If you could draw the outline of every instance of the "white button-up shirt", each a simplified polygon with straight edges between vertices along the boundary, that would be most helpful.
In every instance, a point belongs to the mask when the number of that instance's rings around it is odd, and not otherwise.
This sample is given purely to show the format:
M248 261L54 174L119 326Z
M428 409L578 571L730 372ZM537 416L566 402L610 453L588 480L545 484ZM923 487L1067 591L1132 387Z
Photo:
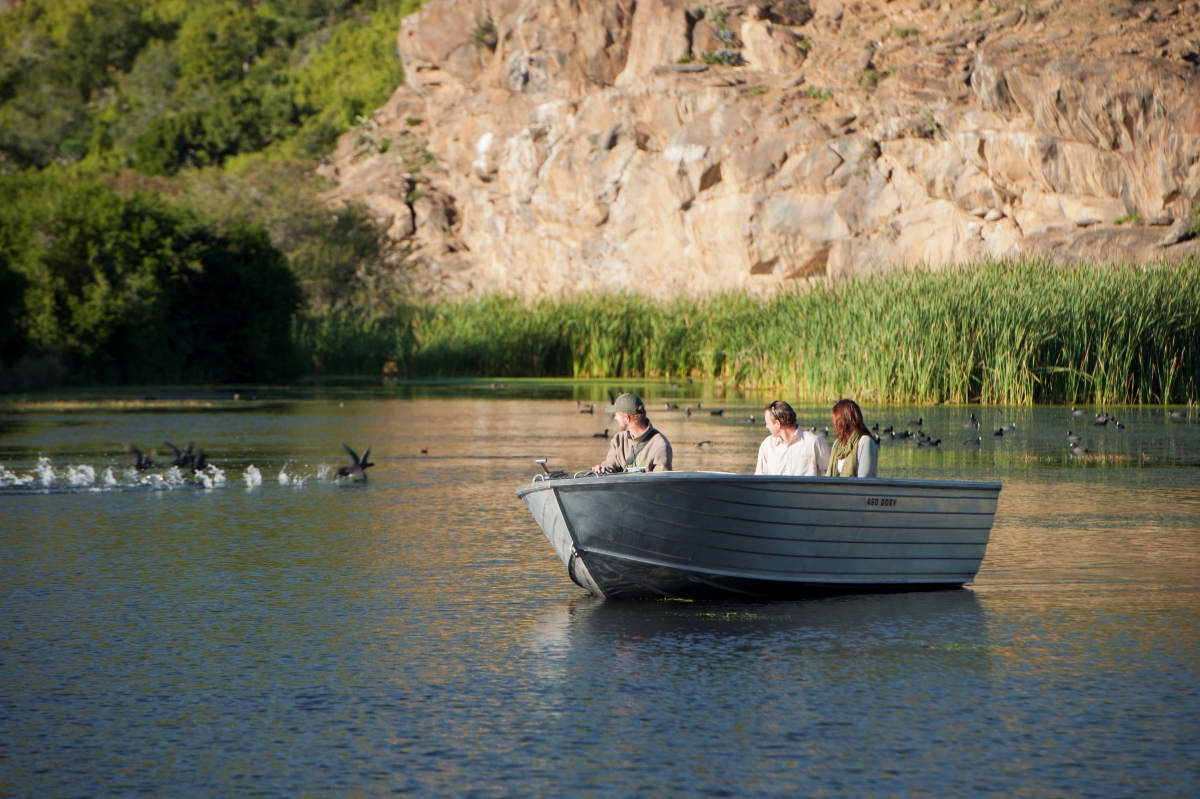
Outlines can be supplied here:
M768 436L760 446L755 473L762 475L800 475L817 476L824 475L828 467L832 449L825 439L813 433L798 429L795 436L786 440L775 436Z

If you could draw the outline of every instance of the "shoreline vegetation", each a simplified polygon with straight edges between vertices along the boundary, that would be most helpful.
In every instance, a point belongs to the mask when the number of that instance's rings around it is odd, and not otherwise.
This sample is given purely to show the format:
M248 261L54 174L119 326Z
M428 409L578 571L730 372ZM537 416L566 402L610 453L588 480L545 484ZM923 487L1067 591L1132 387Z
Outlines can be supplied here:
M912 269L762 298L741 294L659 300L632 294L587 295L529 303L501 296L416 303L397 300L389 309L342 306L297 313L288 333L278 330L272 344L279 368L265 383L292 379L445 380L450 379L701 380L752 390L777 390L800 402L820 403L846 395L874 404L936 403L1016 405L1047 404L1194 404L1200 396L1200 259L1177 264L1057 266L1046 260L997 261L939 271ZM72 388L128 385L135 381L60 379L51 384ZM15 402L14 387L0 366L0 385ZM180 384L168 376L144 385ZM56 353L41 353L43 360L58 360Z
M583 296L527 304L511 297L417 302L407 288L412 254L391 243L364 207L326 205L316 165L346 130L364 130L404 77L394 46L399 19L421 7L421 0L192 0L29 0L0 14L0 395L57 387L269 383L309 376L435 377L693 378L783 392L804 402L852 395L864 402L1099 403L1180 403L1200 400L1200 260L1176 265L1058 266L1044 259L994 262L938 272L900 272L761 299L741 294L661 301L630 294Z
M339 311L297 319L292 338L317 373L337 375L716 379L746 387L777 388L802 402L849 396L871 403L934 402L1025 405L1034 403L1159 404L1195 402L1200 395L1200 260L1176 265L1059 265L1037 259L992 262L942 271L902 271L758 299L742 294L662 301L631 294L585 296L532 303L500 297L401 306L389 315L375 316Z

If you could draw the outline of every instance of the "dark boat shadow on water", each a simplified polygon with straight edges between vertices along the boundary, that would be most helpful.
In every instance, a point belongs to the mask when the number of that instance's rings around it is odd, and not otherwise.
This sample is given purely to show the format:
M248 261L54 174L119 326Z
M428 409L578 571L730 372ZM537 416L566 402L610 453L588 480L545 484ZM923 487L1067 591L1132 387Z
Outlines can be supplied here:
M960 588L936 591L828 595L787 601L697 600L608 601L588 596L576 598L547 612L536 625L531 641L533 648L544 652L622 648L631 643L657 649L672 649L684 641L703 641L702 651L770 649L784 642L827 649L864 648L896 654L957 653L960 662L965 654L972 668L980 667L979 656L987 658L990 649L987 616L974 591Z

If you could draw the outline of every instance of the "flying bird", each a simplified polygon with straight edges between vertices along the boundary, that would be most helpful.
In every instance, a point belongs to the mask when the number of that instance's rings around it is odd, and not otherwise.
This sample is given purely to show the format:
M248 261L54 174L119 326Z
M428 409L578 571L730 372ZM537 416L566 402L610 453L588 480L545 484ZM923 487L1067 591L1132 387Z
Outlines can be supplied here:
M370 446L365 450L361 458L347 445L343 443L343 448L353 461L353 465L339 467L336 474L338 478L349 477L353 480L365 480L367 476L366 469L374 465L369 460Z
M190 442L185 450L181 451L167 440L165 444L172 452L174 456L171 465L182 468L190 468L194 466L195 457L192 453L193 444Z
M128 443L124 445L124 451L129 454L134 456L134 464L133 468L137 471L143 471L153 466L152 456L156 454L152 449L147 455L132 444Z

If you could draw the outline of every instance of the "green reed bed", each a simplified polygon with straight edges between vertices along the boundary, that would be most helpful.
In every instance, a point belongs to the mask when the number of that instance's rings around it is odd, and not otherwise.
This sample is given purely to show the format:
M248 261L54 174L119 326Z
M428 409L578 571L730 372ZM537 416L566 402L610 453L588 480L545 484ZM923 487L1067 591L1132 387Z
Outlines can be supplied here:
M1200 260L1177 265L1059 267L1040 261L995 262L941 272L905 271L802 292L783 292L765 301L740 294L662 301L626 294L579 297L531 304L500 297L405 307L389 317L374 320L338 314L303 321L296 326L296 341L320 369L331 374L378 374L385 369L410 376L578 377L698 377L779 389L801 401L850 396L872 402L925 401L1024 404L1035 402L1160 403L1195 400L1200 394Z

